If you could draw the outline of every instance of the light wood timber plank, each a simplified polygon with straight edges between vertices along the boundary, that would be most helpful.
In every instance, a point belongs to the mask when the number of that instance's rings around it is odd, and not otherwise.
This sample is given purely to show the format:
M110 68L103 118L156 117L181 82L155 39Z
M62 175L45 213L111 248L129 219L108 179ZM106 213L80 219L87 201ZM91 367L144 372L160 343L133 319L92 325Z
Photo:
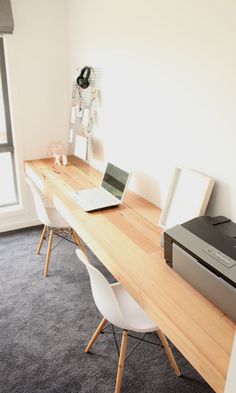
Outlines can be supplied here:
M54 174L55 175L63 176L66 180L67 184L71 184L71 186L74 186L74 190L77 190L89 187L96 186L100 185L102 178L102 173L96 169L91 167L89 175L85 172L74 166L69 163L67 166L58 166L54 164L52 159L48 158L48 159L29 161L27 162L32 165L28 166L27 164L27 170L30 170L30 166L31 166L38 175L43 181L47 181L47 178ZM161 233L163 229L158 227L158 223L161 212L161 210L150 202L148 202L142 197L129 190L127 190L124 200L124 204L139 215L147 220L158 228ZM47 193L47 191L41 181L38 185L41 191Z
M223 393L235 328L235 324L205 298L184 281L176 272L163 262L163 250L159 247L160 230L146 219L147 211L154 215L153 206L146 201L146 208L142 208L145 218L140 215L141 210L137 211L132 210L125 204L115 209L109 209L101 212L89 213L83 212L69 194L75 190L93 185L96 179L95 172L93 174L93 182L90 181L89 176L70 165L62 168L53 166L51 159L30 161L25 164L27 174L42 187L44 193L53 200L56 207L71 226L85 242L114 276L156 322L165 335L169 338L217 393ZM158 222L158 214L160 210L156 208Z

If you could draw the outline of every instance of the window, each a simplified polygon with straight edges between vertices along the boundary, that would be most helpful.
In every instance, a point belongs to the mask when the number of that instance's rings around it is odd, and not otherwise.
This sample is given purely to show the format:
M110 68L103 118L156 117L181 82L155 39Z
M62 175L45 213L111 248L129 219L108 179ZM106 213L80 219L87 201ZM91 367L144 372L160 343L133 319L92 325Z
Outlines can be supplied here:
M0 207L4 207L12 205L18 203L18 197L16 181L16 177L14 159L14 149L13 144L11 123L9 105L6 71L4 51L3 39L4 38L0 37L0 177L1 181L0 186Z

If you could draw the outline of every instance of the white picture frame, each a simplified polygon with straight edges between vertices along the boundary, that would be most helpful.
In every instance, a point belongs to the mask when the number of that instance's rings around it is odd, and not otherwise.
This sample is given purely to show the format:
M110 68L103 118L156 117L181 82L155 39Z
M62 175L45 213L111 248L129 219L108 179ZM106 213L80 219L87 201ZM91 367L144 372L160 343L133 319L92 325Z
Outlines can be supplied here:
M164 207L160 216L159 222L158 224L161 228L166 229L182 223L199 216L204 215L215 183L214 179L208 176L191 169L176 168L172 180Z

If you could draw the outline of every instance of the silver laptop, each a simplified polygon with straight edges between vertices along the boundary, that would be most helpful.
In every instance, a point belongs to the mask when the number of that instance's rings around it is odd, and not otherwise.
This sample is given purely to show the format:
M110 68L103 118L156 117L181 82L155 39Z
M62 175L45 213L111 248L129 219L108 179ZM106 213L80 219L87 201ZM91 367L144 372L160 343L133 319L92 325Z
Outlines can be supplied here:
M102 181L101 186L74 192L72 194L73 198L79 205L83 210L89 212L107 208L109 207L118 206L123 200L128 183L130 173L123 170L108 162Z

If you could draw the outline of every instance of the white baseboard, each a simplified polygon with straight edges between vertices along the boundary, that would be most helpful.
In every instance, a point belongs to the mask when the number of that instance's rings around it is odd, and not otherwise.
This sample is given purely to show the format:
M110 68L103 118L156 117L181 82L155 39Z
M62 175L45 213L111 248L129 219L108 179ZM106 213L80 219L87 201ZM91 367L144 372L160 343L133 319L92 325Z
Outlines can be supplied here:
M31 219L25 219L7 223L5 224L1 224L0 227L0 233L25 228L33 226L36 226L41 224L39 220L29 218Z

